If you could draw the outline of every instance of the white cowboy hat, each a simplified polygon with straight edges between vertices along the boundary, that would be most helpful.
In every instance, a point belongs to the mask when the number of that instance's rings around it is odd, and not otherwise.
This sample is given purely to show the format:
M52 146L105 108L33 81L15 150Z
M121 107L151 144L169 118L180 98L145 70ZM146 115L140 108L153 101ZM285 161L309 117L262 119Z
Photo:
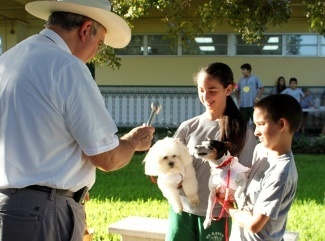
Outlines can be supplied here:
M129 42L131 38L131 32L129 27L127 23L120 17L114 13L111 12L111 3L107 0L58 0L56 1L36 1L26 4L25 9L31 14L41 19L47 20L51 13L60 11L61 12L67 12L74 13L88 17L98 22L104 26L107 31L105 36L105 40L104 44L108 45L115 48L122 48L126 46Z

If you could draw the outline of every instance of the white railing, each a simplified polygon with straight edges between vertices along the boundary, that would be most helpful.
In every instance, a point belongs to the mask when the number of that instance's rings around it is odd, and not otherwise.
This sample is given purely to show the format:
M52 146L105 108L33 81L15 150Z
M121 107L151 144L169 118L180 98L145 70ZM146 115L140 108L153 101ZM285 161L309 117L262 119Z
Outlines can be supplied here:
M178 127L180 123L204 112L204 108L198 99L196 87L174 87L156 86L152 87L144 86L99 86L101 92L105 102L106 107L114 120L119 127L133 127L147 122L151 111L151 103L157 101L163 106L160 112L156 117L153 124L156 127L173 128ZM308 115L308 120L306 125L306 129L321 129L325 122L325 116L324 112L316 112ZM325 87L310 88L312 93L316 97L322 98L322 94L325 93ZM266 87L264 93L263 97L270 93L271 87Z
M157 101L162 106L161 110L153 122L154 126L159 127L176 127L185 120L200 114L204 112L204 107L200 104L195 87L185 87L181 89L178 87L100 87L105 103L106 107L118 126L127 127L138 125L140 125L147 122L151 112L151 103Z

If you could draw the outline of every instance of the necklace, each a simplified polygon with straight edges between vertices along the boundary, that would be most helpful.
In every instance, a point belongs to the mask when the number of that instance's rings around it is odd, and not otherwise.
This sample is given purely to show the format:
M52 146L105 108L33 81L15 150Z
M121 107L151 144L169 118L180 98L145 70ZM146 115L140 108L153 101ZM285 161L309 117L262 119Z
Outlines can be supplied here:
M243 92L248 93L250 91L250 87L248 85L248 81L250 77L250 76L247 78L245 78L246 82L246 86L244 86L243 91Z

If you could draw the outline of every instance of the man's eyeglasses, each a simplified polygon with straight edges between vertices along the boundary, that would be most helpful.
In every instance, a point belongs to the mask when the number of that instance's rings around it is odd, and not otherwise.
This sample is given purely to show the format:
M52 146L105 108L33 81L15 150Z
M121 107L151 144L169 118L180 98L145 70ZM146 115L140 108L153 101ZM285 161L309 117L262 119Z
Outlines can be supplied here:
M103 39L99 33L99 31L93 26L92 26L96 32L97 36L98 35L100 39L100 41L98 45L97 53L98 53L104 50L105 48L106 50L107 45L104 44L104 40Z

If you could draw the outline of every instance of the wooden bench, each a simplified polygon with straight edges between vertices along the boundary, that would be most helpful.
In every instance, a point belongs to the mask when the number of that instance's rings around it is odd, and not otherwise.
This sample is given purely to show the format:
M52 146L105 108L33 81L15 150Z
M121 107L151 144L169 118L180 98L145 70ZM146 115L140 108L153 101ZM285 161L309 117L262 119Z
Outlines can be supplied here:
M167 230L167 219L152 218L144 217L130 216L112 224L108 226L108 231L110 233L121 234L121 241L160 241L165 239L165 234Z
M167 230L167 219L152 218L146 217L130 216L119 221L108 226L108 233L121 234L121 241L163 241L165 238L165 234ZM286 232L284 236L284 241L298 241L298 233L294 232Z

